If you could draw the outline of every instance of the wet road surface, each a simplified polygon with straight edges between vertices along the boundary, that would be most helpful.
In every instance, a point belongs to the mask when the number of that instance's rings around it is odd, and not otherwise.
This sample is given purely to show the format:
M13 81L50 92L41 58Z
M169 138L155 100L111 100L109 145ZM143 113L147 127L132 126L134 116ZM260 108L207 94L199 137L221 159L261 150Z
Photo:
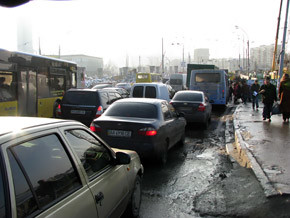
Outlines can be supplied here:
M267 199L265 196L262 188L251 169L244 168L227 155L225 148L226 136L225 137L226 120L230 120L235 106L226 108L214 108L212 116L212 121L207 130L203 130L199 125L190 125L186 127L186 140L184 146L177 146L169 151L167 164L163 166L147 161L143 163L145 170L143 181L142 201L140 213L140 218L179 217L274 217L285 217L284 214L290 214L283 206L287 205L289 200L287 197L278 196L277 198ZM274 208L280 209L279 212Z

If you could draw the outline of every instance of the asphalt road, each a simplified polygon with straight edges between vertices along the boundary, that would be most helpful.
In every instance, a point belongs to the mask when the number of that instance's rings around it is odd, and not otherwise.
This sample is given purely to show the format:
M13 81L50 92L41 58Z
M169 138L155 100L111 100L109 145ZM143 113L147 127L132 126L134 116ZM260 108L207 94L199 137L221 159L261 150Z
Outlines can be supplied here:
M226 153L225 145L226 141L233 140L233 132L231 131L232 115L236 106L233 105L226 108L214 108L211 124L207 130L203 130L199 125L190 125L186 127L186 142L184 146L178 146L169 151L168 162L165 166L157 165L156 163L144 162L145 173L143 180L142 202L140 213L140 218L181 217L289 217L290 214L287 207L289 200L287 196L278 196L270 199L266 198L262 188L251 169L244 168ZM230 135L226 134L226 127Z

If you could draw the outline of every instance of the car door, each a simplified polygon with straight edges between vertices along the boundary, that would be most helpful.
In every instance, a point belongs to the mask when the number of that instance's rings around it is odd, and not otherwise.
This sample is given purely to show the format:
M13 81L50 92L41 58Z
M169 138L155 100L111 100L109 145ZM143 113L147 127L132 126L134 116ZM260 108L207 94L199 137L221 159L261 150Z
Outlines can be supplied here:
M174 125L176 124L174 119L171 114L166 101L163 101L161 105L162 112L164 120L166 135L168 139L169 137L169 148L173 146L176 143L178 134L176 131L176 127Z
M173 123L174 130L173 130L176 134L175 142L178 142L184 134L186 122L184 118L182 117L177 116L176 110L175 109L171 104L167 103L166 103L168 107L170 112L173 119Z
M116 165L112 164L112 159L113 159L111 151L107 148L94 136L88 131L84 129L67 129L63 131L66 137L83 167L82 169L87 179L88 185L94 197L99 217L119 217L124 210L127 204L127 197L129 193L128 181L127 180L125 165Z
M82 175L72 159L58 133L54 130L37 132L28 136L17 137L1 146L6 165L11 201L11 212L13 217L22 217L26 216L35 217L46 217L50 216L55 217L99 217L96 210L93 196L89 189L82 179Z

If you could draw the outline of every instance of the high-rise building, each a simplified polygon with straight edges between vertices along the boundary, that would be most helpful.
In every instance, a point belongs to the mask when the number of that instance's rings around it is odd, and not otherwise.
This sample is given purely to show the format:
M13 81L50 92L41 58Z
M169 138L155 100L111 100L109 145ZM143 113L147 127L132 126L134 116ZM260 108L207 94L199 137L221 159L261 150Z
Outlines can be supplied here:
M270 44L272 45L263 45L258 47L252 48L251 49L250 62L251 67L250 65L251 70L258 71L270 71L272 67L273 56L274 50L274 44ZM277 58L279 58L279 55L281 51L281 45L278 45L277 48Z

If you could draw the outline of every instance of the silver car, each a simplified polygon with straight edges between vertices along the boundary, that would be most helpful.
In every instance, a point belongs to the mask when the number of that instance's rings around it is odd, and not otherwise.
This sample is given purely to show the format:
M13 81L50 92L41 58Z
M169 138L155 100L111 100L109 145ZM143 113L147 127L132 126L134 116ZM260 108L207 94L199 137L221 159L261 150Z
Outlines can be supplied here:
M141 200L141 181L143 173L143 167L136 152L127 150L113 150L97 136L81 123L75 121L43 118L15 117L0 117L0 217L45 217L49 216L54 217L120 217L124 212L133 217L138 217Z

